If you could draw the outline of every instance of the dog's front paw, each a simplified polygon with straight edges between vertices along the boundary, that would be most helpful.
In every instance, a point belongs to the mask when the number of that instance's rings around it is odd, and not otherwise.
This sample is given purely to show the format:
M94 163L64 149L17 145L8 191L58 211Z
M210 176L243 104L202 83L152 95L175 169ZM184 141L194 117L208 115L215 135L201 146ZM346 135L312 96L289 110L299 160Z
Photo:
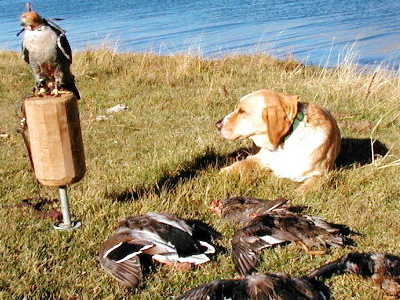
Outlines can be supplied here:
M312 176L304 181L295 191L300 194L304 194L308 192L314 188L316 184L317 181L319 180L320 176Z
M221 174L228 174L232 173L232 168L233 170L232 166L226 166L228 167L221 168L219 172Z
M248 169L248 163L244 160L240 161L235 162L229 166L225 167L220 169L220 173L225 174L240 174L244 171Z

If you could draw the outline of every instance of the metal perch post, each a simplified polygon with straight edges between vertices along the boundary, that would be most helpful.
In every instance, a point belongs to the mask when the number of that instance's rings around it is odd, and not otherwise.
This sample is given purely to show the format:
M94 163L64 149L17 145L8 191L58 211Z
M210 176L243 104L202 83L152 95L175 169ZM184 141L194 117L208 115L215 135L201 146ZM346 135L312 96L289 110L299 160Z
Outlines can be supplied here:
M65 186L60 186L59 189L59 193L60 197L62 214L63 218L63 222L62 223L54 224L54 228L60 230L66 230L75 229L81 226L81 222L77 221L71 221L69 209L69 205L67 193L67 187Z

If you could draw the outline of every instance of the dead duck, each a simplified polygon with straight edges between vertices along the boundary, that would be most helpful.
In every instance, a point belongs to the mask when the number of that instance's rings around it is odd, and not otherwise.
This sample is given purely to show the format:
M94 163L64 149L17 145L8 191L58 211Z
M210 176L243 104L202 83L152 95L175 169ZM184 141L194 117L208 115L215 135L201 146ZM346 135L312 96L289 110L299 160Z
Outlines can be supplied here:
M143 270L145 267L145 258L182 269L190 269L195 265L199 265L210 261L209 255L215 253L216 249L211 241L215 238L219 238L219 234L208 226L200 226L201 222L182 219L174 215L169 214L147 213L148 214L131 216L119 222L118 226L108 239L104 242L99 252L99 258L101 266L110 274L122 284L130 288L137 286L143 277Z
M342 247L350 242L348 238L344 236L345 232L342 225L338 225L327 222L320 218L313 216L289 214L268 214L257 217L246 226L235 233L231 242L232 246L232 259L239 274L244 275L250 274L255 268L259 260L258 252L266 248L272 247L279 244L294 242L300 244L306 250L313 254L323 254L327 247Z
M299 278L291 277L287 275L271 274L258 274L249 276L239 279L233 279L215 280L199 286L176 297L175 300L222 300L226 299L245 300L260 300L264 299L275 300L330 300L330 293L328 287L321 282L311 278L307 278L303 277Z
M210 206L211 211L218 214L221 218L226 220L243 223L251 221L254 217L258 215L262 215L271 212L284 212L288 211L288 199L280 198L274 200L270 200L257 198L245 197L240 196L238 197L229 197L224 200L220 200L218 199L213 201Z
M352 273L355 274L360 275L365 278L370 277L376 285L389 295L397 297L400 297L400 257L392 254L384 253L369 253L353 252L345 255L340 258L321 267L315 270L308 275L309 278L326 278L330 277L334 274Z

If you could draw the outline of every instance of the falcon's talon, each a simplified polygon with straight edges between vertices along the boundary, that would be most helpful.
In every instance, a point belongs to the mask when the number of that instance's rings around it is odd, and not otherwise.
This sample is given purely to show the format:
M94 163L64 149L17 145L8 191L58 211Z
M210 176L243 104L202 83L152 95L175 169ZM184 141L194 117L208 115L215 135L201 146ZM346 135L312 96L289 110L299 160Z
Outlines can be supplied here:
M50 94L57 97L57 96L61 96L61 94L65 94L69 92L65 91L64 91L57 89L53 89Z
M48 92L43 86L42 88L38 88L40 89L34 91L34 94L39 97L42 97L48 93Z

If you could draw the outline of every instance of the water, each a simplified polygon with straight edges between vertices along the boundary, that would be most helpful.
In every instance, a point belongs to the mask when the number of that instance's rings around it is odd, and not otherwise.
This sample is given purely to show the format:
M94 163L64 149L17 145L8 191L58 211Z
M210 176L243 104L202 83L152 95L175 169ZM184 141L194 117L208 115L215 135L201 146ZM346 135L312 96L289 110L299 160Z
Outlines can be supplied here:
M227 54L252 53L263 53L282 58L290 55L307 64L333 66L350 61L357 64L372 66L383 64L387 67L398 70L400 63L400 0L273 0L267 1L255 0L251 1L225 0L214 1L208 0L139 0L135 1L123 0L106 1L102 0L52 0L38 0L32 3L34 9L43 16L65 18L57 23L67 31L67 36L74 51L106 45L120 52L153 52L164 55L171 55L184 52L209 58L220 57ZM19 16L24 10L24 1L16 0L0 0L0 16L2 23L0 30L0 49L20 50L20 37L15 36L19 29Z

